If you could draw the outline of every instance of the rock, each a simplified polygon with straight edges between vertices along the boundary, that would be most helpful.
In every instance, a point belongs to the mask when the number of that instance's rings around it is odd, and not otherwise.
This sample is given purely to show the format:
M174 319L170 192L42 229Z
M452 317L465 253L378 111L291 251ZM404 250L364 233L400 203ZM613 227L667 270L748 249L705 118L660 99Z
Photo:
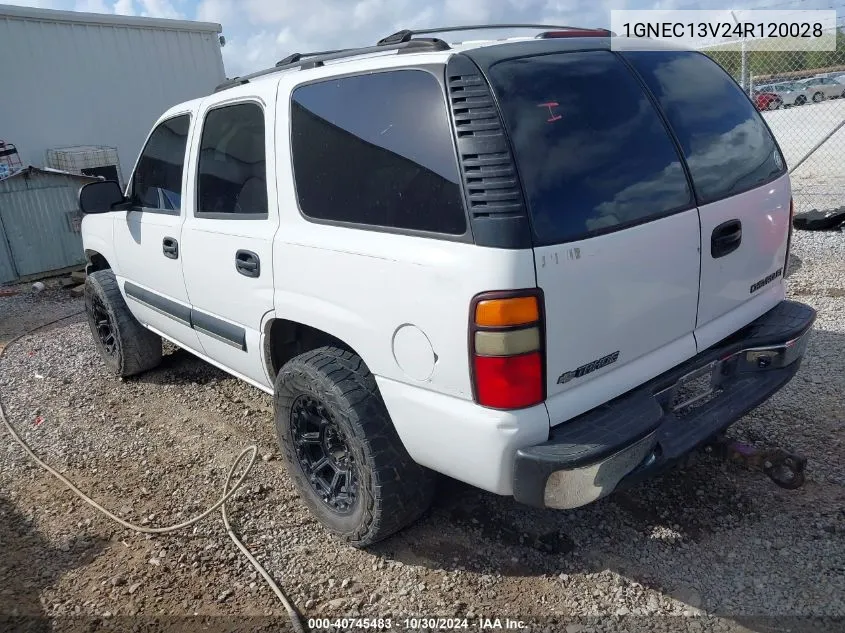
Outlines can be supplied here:
M127 581L125 577L121 575L117 575L111 579L111 582L112 586L121 586L126 585Z
M79 284L85 283L86 279L86 275L85 271L72 271L69 278Z
M233 595L233 591L230 589L226 589L220 593L217 597L217 603L221 603L225 601L232 595Z
M576 624L572 624L567 624L565 628L566 633L581 633L584 629L584 625Z
M136 582L128 587L128 590L127 590L130 595L135 593L142 585L142 583L140 582Z
M71 289L71 294L77 297L80 297L84 295L85 287L85 285L80 285Z
M348 577L341 582L341 587L342 589L346 589L351 583L351 581Z
M326 606L331 609L339 609L345 606L347 602L347 598L336 598L326 602Z

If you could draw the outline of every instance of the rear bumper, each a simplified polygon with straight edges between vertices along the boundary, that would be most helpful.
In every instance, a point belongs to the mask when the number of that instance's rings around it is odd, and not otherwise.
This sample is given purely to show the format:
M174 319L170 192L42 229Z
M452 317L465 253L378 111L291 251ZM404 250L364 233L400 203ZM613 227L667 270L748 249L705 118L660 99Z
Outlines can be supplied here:
M653 475L723 430L785 385L798 371L816 314L812 308L798 302L785 301L732 336L666 373L631 391L566 423L553 427L546 442L518 450L514 464L513 493L516 500L536 507L574 508L594 501L617 489Z

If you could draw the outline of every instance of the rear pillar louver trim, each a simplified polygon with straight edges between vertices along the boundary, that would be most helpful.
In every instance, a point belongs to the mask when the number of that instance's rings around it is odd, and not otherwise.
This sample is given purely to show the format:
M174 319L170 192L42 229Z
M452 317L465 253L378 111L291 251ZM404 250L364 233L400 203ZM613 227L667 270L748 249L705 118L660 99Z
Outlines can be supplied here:
M528 248L532 247L527 211L513 156L489 85L474 62L462 55L454 55L447 64L446 75L449 102L458 152L459 164L475 243L482 246L505 248Z

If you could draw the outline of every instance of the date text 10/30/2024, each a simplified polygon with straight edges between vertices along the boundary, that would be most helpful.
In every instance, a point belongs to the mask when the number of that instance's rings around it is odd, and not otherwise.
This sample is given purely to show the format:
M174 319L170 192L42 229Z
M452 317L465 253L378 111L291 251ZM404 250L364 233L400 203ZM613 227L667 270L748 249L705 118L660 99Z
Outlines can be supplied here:
M527 629L525 621L506 618L489 618L485 617L467 618L429 618L421 617L396 620L388 618L309 618L308 623L309 630L350 630L355 629L368 630L469 630L473 629L482 630L518 630Z

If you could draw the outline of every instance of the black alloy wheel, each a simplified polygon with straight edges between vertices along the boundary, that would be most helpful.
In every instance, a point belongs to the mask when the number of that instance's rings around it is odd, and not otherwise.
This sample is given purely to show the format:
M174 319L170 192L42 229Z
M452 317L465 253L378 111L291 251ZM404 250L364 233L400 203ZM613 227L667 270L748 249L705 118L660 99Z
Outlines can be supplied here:
M118 347L114 329L110 315L100 296L92 296L90 317L94 328L105 353L112 357L116 355Z
M294 441L296 456L302 470L314 491L328 508L340 515L350 514L355 506L359 490L359 479L354 458L349 446L348 439L327 408L314 397L307 395L300 395L291 407L290 420L291 437Z

